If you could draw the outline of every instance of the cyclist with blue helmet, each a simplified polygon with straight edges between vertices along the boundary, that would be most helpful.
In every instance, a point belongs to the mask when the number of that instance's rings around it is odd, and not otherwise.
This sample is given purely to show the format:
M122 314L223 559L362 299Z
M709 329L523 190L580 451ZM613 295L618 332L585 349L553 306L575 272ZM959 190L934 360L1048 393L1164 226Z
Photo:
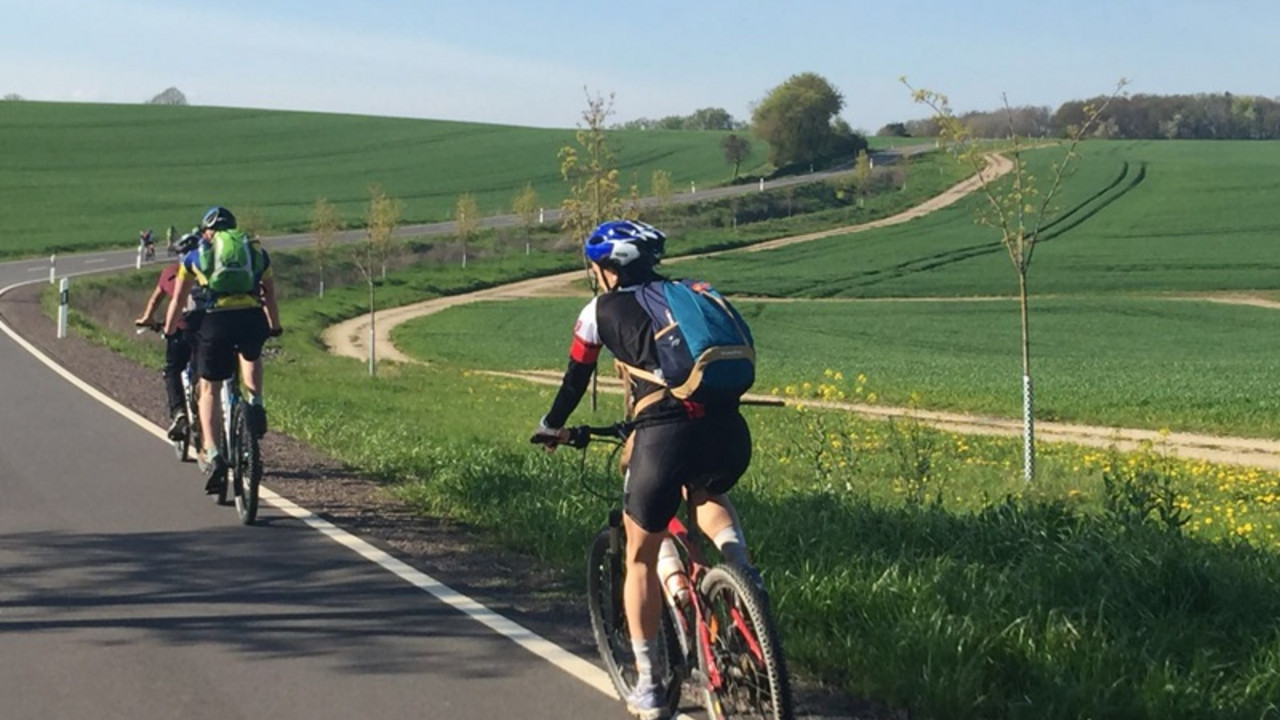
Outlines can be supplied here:
M199 410L207 473L206 492L214 495L222 489L228 467L227 460L219 455L220 430L218 397L222 382L234 377L237 363L248 398L246 416L253 431L260 437L267 431L267 420L263 402L263 368L260 354L267 338L281 332L270 257L257 241L238 229L235 216L225 207L215 206L206 213L199 226L200 241L182 257L165 324L166 335L176 330L181 309L194 289L199 292L199 304L204 313L196 339L196 357L201 380Z
M709 405L676 398L663 386L635 375L625 374L628 416L637 423L624 452L626 466L625 495L626 566L623 599L638 675L635 689L625 700L630 713L645 720L666 716L660 677L658 636L665 584L668 592L677 593L679 557L666 529L678 509L686 483L706 488L696 496L698 525L730 561L751 568L737 514L726 494L748 468L752 447L750 432L736 404ZM653 226L637 221L620 220L603 223L586 239L584 250L600 294L591 300L579 314L573 335L568 368L552 405L535 431L534 439L552 448L569 440L565 424L587 390L602 347L607 348L619 363L652 373L659 368L653 321L635 296L642 284L662 279L655 269L665 250L666 235Z

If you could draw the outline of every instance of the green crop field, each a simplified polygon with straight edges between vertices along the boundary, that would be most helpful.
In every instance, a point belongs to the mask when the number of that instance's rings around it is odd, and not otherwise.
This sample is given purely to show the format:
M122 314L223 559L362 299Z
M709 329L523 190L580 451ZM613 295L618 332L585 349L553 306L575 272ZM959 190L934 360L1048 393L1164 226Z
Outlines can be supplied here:
M1079 171L1069 178L1059 203L1062 219L1049 227L1042 245L1035 251L1030 273L1031 292L1050 294L1153 291L1266 290L1280 287L1280 204L1273 201L1280 193L1280 142L1087 142ZM866 297L1008 295L1017 291L1016 275L994 229L975 224L975 210L983 200L973 197L952 207L904 225L759 253L720 257L681 267L681 272L712 278L729 293L784 297ZM1043 174L1053 155L1041 150L1032 154L1031 170Z
M1280 372L1280 313L1274 310L1193 301L1091 297L1037 301L1033 353L1038 375L1038 417L1044 420L1280 437L1280 402L1272 387ZM745 300L737 303L759 341L758 391L779 393L822 381L826 371L839 371L849 377L862 373L883 403L902 405L912 400L928 407L1017 417L1021 410L1019 332L1016 304L1013 300L961 302L905 301L827 302L765 302ZM417 319L396 329L395 344L415 357L456 366L506 370L561 369L566 361L568 342L582 300L563 298L480 303Z
M573 141L573 131L424 120L219 108L0 102L0 179L0 256L134 244L141 228L150 227L160 233L171 224L184 229L195 222L209 205L217 203L258 214L276 231L305 229L316 197L327 197L351 224L360 222L368 203L368 184L378 183L403 203L406 223L448 220L461 193L472 193L484 214L509 213L514 194L530 182L548 207L557 206L565 194L557 151ZM624 188L634 183L647 192L653 171L666 170L679 191L693 182L706 187L727 182L731 170L719 145L723 132L619 131L612 133ZM757 141L744 170L763 163L767 146Z

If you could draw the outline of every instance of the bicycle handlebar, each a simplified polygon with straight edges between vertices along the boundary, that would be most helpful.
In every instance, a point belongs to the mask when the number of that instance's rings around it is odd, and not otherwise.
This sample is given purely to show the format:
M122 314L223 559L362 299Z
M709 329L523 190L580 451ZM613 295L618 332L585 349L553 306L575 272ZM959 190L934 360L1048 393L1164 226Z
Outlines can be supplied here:
M550 437L536 434L530 437L530 444L541 444L550 447L563 444L578 449L584 449L595 438L608 438L618 441L625 441L634 428L634 423L628 422L621 422L606 426L590 426L584 425L567 428L569 437L565 442L561 443Z

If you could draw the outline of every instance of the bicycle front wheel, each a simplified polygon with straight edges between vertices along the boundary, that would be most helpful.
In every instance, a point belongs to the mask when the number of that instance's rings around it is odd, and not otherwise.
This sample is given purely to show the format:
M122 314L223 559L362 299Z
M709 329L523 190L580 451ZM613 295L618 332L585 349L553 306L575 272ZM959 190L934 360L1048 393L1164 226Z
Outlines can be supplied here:
M250 525L255 522L259 503L259 490L262 473L262 464L258 439L249 426L247 417L241 406L237 406L234 412L232 428L234 435L232 454L231 477L237 513L243 524Z
M598 650L613 684L621 699L627 697L636 684L637 675L623 599L625 544L621 529L605 528L597 534L590 548L588 574L588 604L592 627ZM662 684L667 694L666 705L673 711L679 703L683 678L679 668L683 666L678 656L680 648L668 609L663 614L658 641Z
M771 617L767 598L742 569L731 565L721 565L709 570L699 585L703 599L710 647L699 647L699 666L707 685L703 689L705 706L710 717L716 720L732 718L758 718L770 720L790 720L794 715L789 680L777 631Z

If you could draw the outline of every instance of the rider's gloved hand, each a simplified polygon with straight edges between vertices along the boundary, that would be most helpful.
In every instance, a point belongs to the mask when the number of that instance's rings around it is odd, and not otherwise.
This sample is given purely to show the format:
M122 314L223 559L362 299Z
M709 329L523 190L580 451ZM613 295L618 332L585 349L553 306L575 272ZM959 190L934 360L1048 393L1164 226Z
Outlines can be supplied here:
M530 438L530 442L536 444L542 444L550 450L554 450L558 445L563 444L569 440L569 431L562 428L552 428L545 425L545 416L540 422Z

